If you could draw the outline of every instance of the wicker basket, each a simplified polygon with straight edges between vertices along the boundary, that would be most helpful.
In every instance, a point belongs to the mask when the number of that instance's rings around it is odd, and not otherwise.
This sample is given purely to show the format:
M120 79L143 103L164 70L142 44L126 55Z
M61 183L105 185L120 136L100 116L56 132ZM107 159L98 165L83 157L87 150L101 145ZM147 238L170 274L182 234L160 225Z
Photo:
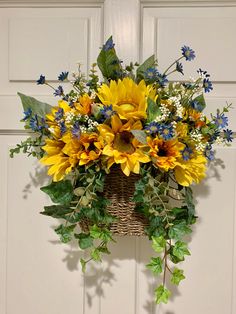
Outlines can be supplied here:
M135 182L139 179L139 175L133 174L127 177L123 173L119 167L113 167L109 175L107 175L104 188L104 196L112 202L107 209L109 213L117 217L119 219L111 225L110 229L113 234L120 235L131 235L138 236L145 235L144 229L148 224L147 220L142 214L135 211L135 203L130 200L134 194L135 186ZM88 231L88 222L83 221L80 225L83 231Z

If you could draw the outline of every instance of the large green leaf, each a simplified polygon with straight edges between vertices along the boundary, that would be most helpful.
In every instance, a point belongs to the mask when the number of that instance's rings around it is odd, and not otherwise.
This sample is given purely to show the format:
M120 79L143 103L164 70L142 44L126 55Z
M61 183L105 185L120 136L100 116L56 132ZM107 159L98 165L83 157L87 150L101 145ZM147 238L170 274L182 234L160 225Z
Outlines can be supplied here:
M68 206L62 205L53 205L49 206L45 206L44 209L44 211L40 213L47 216L50 216L54 218L66 218L65 216L73 212L73 209Z
M18 92L17 94L18 94L21 99L24 111L26 111L31 108L33 116L34 115L37 114L38 116L43 118L47 114L51 112L52 108L52 106L46 103L40 101L30 96L28 96Z
M122 70L119 58L117 57L115 49L113 47L110 49L104 49L104 47L103 47L100 52L97 59L97 63L100 70L103 76L104 77L108 79L115 79L119 78L121 70ZM112 35L107 41L104 46L106 46L108 42L112 40Z
M52 182L50 185L46 186L40 188L42 191L49 195L52 201L52 202L60 204L69 204L72 200L74 195L73 192L73 187L71 183L72 182L68 180L64 180L66 181Z
M150 68L154 67L156 62L155 60L155 56L153 55L151 56L147 59L138 67L136 72L138 81L142 80L144 77L144 73Z

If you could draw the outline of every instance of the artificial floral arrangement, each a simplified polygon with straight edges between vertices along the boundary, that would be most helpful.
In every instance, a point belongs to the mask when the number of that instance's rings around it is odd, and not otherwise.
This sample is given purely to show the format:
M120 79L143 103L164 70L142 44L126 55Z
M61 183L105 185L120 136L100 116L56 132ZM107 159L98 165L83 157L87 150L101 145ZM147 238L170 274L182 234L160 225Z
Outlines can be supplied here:
M181 48L182 55L176 60L161 74L157 68L157 62L153 55L140 65L137 63L124 66L116 54L111 36L103 46L97 59L97 65L104 78L100 83L94 63L88 78L81 72L80 64L69 80L69 72L62 72L58 77L58 81L72 83L72 89L67 93L62 85L55 88L48 83L45 76L41 75L37 84L50 86L60 99L54 107L28 96L19 93L24 109L23 121L26 129L31 130L30 137L10 151L11 156L22 151L39 159L42 164L48 167L48 175L52 177L52 183L40 189L49 195L54 205L44 207L42 214L64 220L55 230L63 243L76 239L81 249L90 251L89 260L81 259L81 264L84 272L89 261L101 262L103 254L110 254L108 245L115 235L146 235L149 239L155 254L146 266L155 275L162 275L163 281L155 290L156 303L167 302L171 294L166 285L166 273L170 273L171 283L177 285L185 278L183 270L175 266L184 260L186 255L190 255L185 236L191 232L191 228L197 219L191 185L199 183L205 176L208 162L214 159L213 143L229 144L233 138L233 132L227 128L228 118L224 115L232 105L227 106L208 117L202 113L206 105L203 94L209 92L213 89L209 74L199 68L197 79L186 82L168 82L169 76L176 71L183 75L183 66L180 60L192 61L195 57L195 53L188 45Z

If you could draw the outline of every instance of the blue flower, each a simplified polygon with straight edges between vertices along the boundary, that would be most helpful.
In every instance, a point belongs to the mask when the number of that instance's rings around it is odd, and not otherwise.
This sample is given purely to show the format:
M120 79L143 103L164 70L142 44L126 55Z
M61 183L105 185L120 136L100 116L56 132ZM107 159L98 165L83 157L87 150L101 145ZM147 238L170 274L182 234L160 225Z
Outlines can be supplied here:
M182 74L183 75L184 75L183 68L182 62L181 64L178 60L176 63L176 71Z
M81 130L79 124L79 123L80 122L76 121L73 126L72 130L72 134L74 138L75 137L78 139L80 139L81 135Z
M67 79L69 72L67 71L63 72L61 72L58 77L58 79L59 81L63 81Z
M106 118L112 118L110 117L116 113L113 109L112 106L113 105L108 105L110 106L104 106L102 110L99 112Z
M166 75L164 74L160 74L162 73L157 72L157 76L156 80L158 84L162 87L164 87L167 82L168 84L168 80Z
M64 121L61 121L58 123L60 128L61 134L64 134L66 131L66 126Z
M228 118L223 114L217 114L217 115L214 119L214 121L215 125L219 128L223 128L227 126L228 126Z
M157 69L152 67L153 68L148 68L144 73L144 77L147 81L152 82L156 81L158 76L158 72Z
M61 121L59 120L63 119L64 112L63 108L59 108L57 112L55 112L55 120L57 121Z
M210 78L204 78L203 82L203 86L205 93L207 93L211 91L212 89L213 91L212 82L208 79Z
M58 86L58 87L59 88L55 89L54 96L62 96L64 93L63 87L62 86Z
M223 137L226 141L231 142L232 142L234 137L233 138L233 134L232 130L226 129L228 130L223 130L224 134L223 132Z
M162 124L160 127L159 133L161 137L165 140L169 140L169 139L173 138L174 134L174 129L172 125L171 124L167 125L168 124Z
M195 57L195 53L191 48L187 46L183 46L181 49L182 51L182 55L185 57L186 61L190 61L194 59Z
M184 150L181 151L182 155L184 161L188 161L190 159L192 154L193 154L193 152L191 148L186 146L184 149Z
M36 81L38 85L42 85L45 84L45 76L41 75L40 74L40 78Z
M111 36L103 46L103 50L106 51L107 51L114 48L115 44L114 45L113 40Z
M24 114L24 116L22 120L25 121L26 120L31 116L32 112L31 108L30 108L23 112Z
M30 122L29 124L31 129L34 131L38 131L39 129L38 116L36 115L33 117L31 117Z
M45 123L45 119L41 118L41 122L39 119L38 115L36 113L30 120L29 125L32 130L36 132L42 132L43 130L44 129L48 127Z
M212 149L211 145L208 145L205 150L204 154L209 161L215 160L213 159L215 158L214 151Z
M159 132L160 128L160 124L157 122L152 122L144 128L148 131L149 131L150 134L157 134Z

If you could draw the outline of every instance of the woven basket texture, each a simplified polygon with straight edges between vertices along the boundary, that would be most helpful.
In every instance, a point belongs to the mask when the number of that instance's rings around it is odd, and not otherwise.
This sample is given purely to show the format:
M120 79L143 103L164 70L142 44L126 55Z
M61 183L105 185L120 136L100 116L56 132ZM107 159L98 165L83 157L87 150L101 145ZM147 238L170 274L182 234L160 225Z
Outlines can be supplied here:
M104 189L104 196L111 201L111 204L107 207L107 211L119 219L111 225L110 229L113 234L122 236L126 235L141 236L146 234L144 230L148 225L147 219L142 214L135 211L135 203L130 200L133 196L135 188L135 183L140 177L139 175L133 174L127 177L123 173L119 167L113 167L111 171L106 177ZM88 222L84 221L80 224L83 231L88 231Z

